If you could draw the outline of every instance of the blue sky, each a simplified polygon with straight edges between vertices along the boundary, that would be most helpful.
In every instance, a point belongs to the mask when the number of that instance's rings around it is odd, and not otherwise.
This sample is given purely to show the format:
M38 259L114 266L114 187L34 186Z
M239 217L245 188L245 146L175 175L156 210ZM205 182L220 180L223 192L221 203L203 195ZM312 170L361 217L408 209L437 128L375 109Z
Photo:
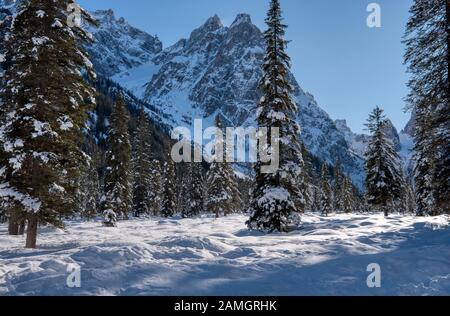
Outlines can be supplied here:
M377 104L383 107L389 117L399 129L403 128L409 119L409 114L403 112L407 78L406 69L402 63L404 47L401 41L412 0L281 0L286 23L289 27L287 37L290 41L289 50L293 63L293 71L302 88L315 96L320 106L328 112L333 119L347 119L349 125L355 132L362 132L369 113ZM157 34L166 48L180 39L188 37L192 30L205 22L208 17L218 14L225 25L231 24L238 13L249 13L257 26L264 28L264 19L269 1L265 0L97 0L79 0L80 4L89 10L113 8L117 17L124 17L131 24L152 34ZM370 2L377 2L381 6L382 28L369 28L365 22L369 13L365 10Z

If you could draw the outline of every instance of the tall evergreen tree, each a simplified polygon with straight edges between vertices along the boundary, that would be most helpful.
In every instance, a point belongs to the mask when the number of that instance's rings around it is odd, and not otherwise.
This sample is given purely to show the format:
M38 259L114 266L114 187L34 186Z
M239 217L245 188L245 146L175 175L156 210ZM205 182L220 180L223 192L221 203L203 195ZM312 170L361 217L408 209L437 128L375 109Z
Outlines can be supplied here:
M333 208L332 190L331 187L329 177L329 172L328 167L324 164L323 163L321 171L320 194L319 199L320 210L323 216L327 216L332 212Z
M167 155L166 161L164 164L164 195L162 203L161 215L165 217L171 217L175 215L176 211L176 176L174 163L170 155Z
M340 159L339 158L336 162L334 170L334 179L333 198L333 202L335 211L339 213L343 211L344 207L343 194L344 196L344 177L345 179L342 169L342 164Z
M215 159L211 165L207 175L207 189L205 207L208 212L213 213L218 217L221 215L228 215L236 211L238 207L241 203L234 173L230 163L219 161L219 157L215 157ZM222 150L216 152L224 152L225 149L223 139L216 138L215 147L218 148L222 148ZM216 127L222 131L223 127L219 117L216 117Z
M404 207L404 212L409 214L413 214L417 209L416 203L416 199L413 187L411 183L407 182L405 188L404 199L403 203Z
M82 166L80 178L80 184L78 194L78 204L79 212L82 218L89 220L94 218L98 215L98 211L100 196L100 185L98 172L99 160L99 154L97 150L96 150L91 153L91 157L86 157L86 162L84 166Z
M80 44L90 40L91 36L78 25L69 25L67 6L75 2L69 0L25 0L21 2L6 44L6 59L11 62L2 79L4 83L1 93L1 118L0 134L4 141L0 154L1 175L0 184L0 197L7 206L13 227L26 218L28 225L26 243L26 248L36 248L37 228L39 224L51 224L59 227L63 225L61 218L75 210L78 172L84 156L80 149L81 139L81 130L94 103L94 90L84 81L81 70L84 69L93 79L95 75L87 56ZM88 14L80 9L86 21L93 22Z
M134 153L132 161L133 169L133 207L134 215L138 217L143 214L150 214L152 179L153 181L152 172L153 163L152 160L151 135L150 124L142 107L140 111L137 123L137 129L134 144Z
M351 181L348 177L344 177L342 195L342 207L343 205L342 211L345 213L351 213L355 211L356 207L355 194L353 186Z
M379 208L384 212L385 216L389 216L389 207L392 206L396 199L401 199L404 186L404 182L400 165L400 159L391 140L387 138L384 132L384 127L387 121L383 113L383 110L378 107L376 107L368 119L367 127L371 134L371 138L365 155L366 161L365 165L366 175L365 185L368 202L373 208Z
M177 182L176 190L177 194L177 209L181 211L186 210L189 206L190 195L191 185L192 180L191 179L191 163L187 162L183 162L178 164L178 170L177 177L181 180Z
M105 194L103 198L103 211L107 214L115 213L116 218L127 219L132 209L131 160L131 146L128 128L129 116L122 95L118 95L117 99L110 118L107 143L108 148L106 154L105 189Z
M410 90L407 100L410 106L416 112L415 139L415 187L417 195L418 215L426 214L435 215L443 213L450 213L450 204L447 199L450 194L450 95L449 77L450 51L449 4L447 0L415 0L410 12L411 16L408 22L405 37L406 50L405 59L411 78L408 85Z
M157 159L152 159L150 167L150 176L149 199L149 209L153 215L157 216L160 215L163 199L164 191L163 184L161 162Z
M189 195L189 201L188 206L184 208L182 212L182 216L186 218L194 217L204 212L204 203L205 205L204 196L204 183L203 168L201 163L190 163L191 169L190 168L191 173L190 178L191 179Z
M260 160L256 165L256 186L253 192L253 198L252 205L253 213L247 223L249 229L271 232L277 231L284 232L290 230L292 225L298 225L300 221L300 210L296 207L295 199L302 200L301 193L295 180L302 174L303 160L299 138L300 128L294 119L299 109L291 97L292 87L288 81L288 70L290 66L290 59L286 52L287 42L284 38L286 26L282 22L282 15L279 0L271 0L270 8L266 20L269 29L264 34L266 45L266 52L263 65L263 77L260 83L260 88L264 94L258 105L257 116L258 126L270 129L270 133L274 132L273 128L279 129L279 153L276 153L270 136L267 142L268 151L274 155L279 154L279 160L280 164L278 170L271 173L264 173L263 164Z

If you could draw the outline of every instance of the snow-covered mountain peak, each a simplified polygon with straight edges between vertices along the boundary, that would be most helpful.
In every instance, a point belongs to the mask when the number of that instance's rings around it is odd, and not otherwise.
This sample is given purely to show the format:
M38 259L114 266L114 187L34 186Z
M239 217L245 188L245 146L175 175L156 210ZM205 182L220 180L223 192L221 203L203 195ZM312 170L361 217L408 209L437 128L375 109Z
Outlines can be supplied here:
M165 49L146 65L114 77L118 82L161 110L165 115L167 125L192 127L193 119L201 118L205 128L213 124L215 115L220 114L227 126L255 126L255 109L260 96L258 85L262 75L262 66L265 50L265 44L263 34L259 28L253 24L248 14L239 14L231 27L224 27L217 16L211 18L198 28L193 31L190 37L179 41L174 45ZM321 109L312 95L303 91L291 72L288 77L294 88L293 96L300 108L298 120L302 128L302 138L310 151L327 163L334 164L339 158L343 163L346 173L350 174L356 183L361 184L363 175L361 159L350 150L345 138L325 111Z
M117 19L113 10L96 10L93 15L99 23L99 27L88 26L89 31L95 36L95 43L87 47L89 53L96 69L99 74L108 77L130 69L145 64L162 51L162 43L158 38L136 28L132 26L123 18Z
M0 0L0 8L5 9L9 9L15 7L18 1L16 0Z
M242 23L251 24L253 24L250 15L245 13L239 13L236 18L232 24L231 24L230 28L233 28L237 26Z
M93 13L99 21L99 22L103 23L110 22L108 23L112 23L116 20L114 12L112 9L107 9L109 10L97 10L94 12Z
M195 38L197 34L203 33L214 32L224 27L222 22L218 15L217 14L213 16L209 18L208 18L206 22L198 28L193 31L191 35L191 39L193 37Z
M335 121L336 126L338 129L339 130L343 132L352 132L350 128L349 126L348 128L347 120L343 119L339 119Z

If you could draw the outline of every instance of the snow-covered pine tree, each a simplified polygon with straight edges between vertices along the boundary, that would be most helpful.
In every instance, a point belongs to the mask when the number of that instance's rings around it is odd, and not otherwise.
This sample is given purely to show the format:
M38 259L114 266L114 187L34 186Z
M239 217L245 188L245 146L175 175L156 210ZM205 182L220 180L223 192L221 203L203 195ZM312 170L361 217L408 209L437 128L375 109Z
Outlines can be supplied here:
M191 170L190 168L191 173L190 178L191 179L189 195L189 199L187 207L183 208L182 213L183 218L191 218L203 213L204 213L204 188L204 183L203 168L202 163L190 163Z
M329 171L328 167L324 164L323 163L321 170L321 175L319 201L320 210L323 216L328 216L333 210L333 206L332 191L330 182L329 177Z
M150 214L150 192L152 184L152 156L151 133L150 124L146 115L143 107L141 107L137 122L137 128L134 141L134 152L132 160L133 172L133 211L135 216L138 217L143 214Z
M98 209L100 197L100 186L98 170L99 164L99 153L97 149L93 149L91 152L90 157L86 157L86 163L81 167L80 183L78 195L78 206L81 217L85 219L90 220L94 218L98 215ZM91 147L96 147L94 143Z
M156 216L160 215L163 199L164 192L163 187L162 170L160 161L156 159L152 159L150 166L150 176L149 197L148 201L149 205L148 207L152 215Z
M270 8L266 20L268 27L264 34L266 45L266 52L263 65L263 77L259 85L263 95L259 103L257 111L257 120L258 126L270 129L279 128L279 169L272 173L264 173L262 169L263 164L260 160L256 165L256 186L253 191L252 209L253 213L247 223L249 229L270 232L278 231L284 233L300 223L300 212L295 203L295 199L302 200L301 193L295 181L302 173L303 160L299 138L300 128L294 119L299 109L291 97L292 87L288 81L288 70L290 66L290 59L286 52L287 42L284 38L286 26L282 22L282 15L279 0L271 0ZM269 136L267 141L269 154L274 148Z
M366 125L371 134L371 138L366 151L365 156L366 160L365 164L366 176L365 184L366 188L366 194L369 205L384 212L385 216L389 216L389 207L392 207L393 203L396 199L401 199L404 186L404 181L400 165L400 159L391 140L384 134L383 129L387 121L382 109L377 106L370 115Z
M410 92L407 99L410 107L416 112L417 121L415 127L415 187L417 195L417 206L419 215L437 215L443 213L450 213L450 204L447 199L450 194L450 103L449 69L450 61L450 33L448 25L450 17L448 0L415 0L410 12L411 16L408 22L405 37L406 50L405 59L411 78L408 84Z
M37 228L39 224L51 224L59 227L63 225L61 218L75 210L76 195L79 166L85 157L80 149L81 137L81 130L94 103L94 91L85 81L82 75L82 69L93 78L95 75L90 62L80 43L89 41L92 37L79 26L68 24L69 20L67 6L75 3L70 0L26 0L21 2L8 39L6 43L6 59L11 62L3 77L5 84L1 94L2 104L0 133L5 145L0 149L1 169L0 197L7 206L11 219L15 218L14 227L26 218L28 225L26 243L26 248L36 248ZM80 12L88 23L93 21L89 14L80 8Z
M414 169L414 182L416 194L417 210L416 212L418 216L424 216L428 214L432 214L435 210L435 203L432 184L432 176L434 168L435 154L432 150L428 150L431 146L430 130L431 130L428 110L424 107L415 109L416 115L415 139L414 156L414 160L415 164Z
M342 211L345 213L351 213L355 211L356 207L355 194L353 186L351 181L348 177L344 177L343 183L342 200Z
M300 193L294 196L294 202L298 211L300 209L299 213L303 213L304 211L313 209L314 195L314 186L310 177L306 172L302 172L299 177L295 181L295 182Z
M403 201L405 212L408 214L413 214L416 212L417 208L416 204L416 200L414 191L413 186L408 180L405 187L404 202Z
M313 197L312 208L310 209L314 212L319 212L321 208L321 187L320 178L318 184L319 185L314 186Z
M164 195L162 203L161 215L164 217L171 217L175 215L176 211L176 179L175 166L173 160L168 153L166 160L164 164L164 179L163 183L164 189Z
M338 158L335 164L333 176L334 176L333 198L333 202L334 208L337 213L343 212L344 205L343 201L344 181L344 177L342 169L342 164L340 159Z
M124 103L123 96L119 93L109 121L106 156L105 183L105 191L102 199L103 205L102 209L105 214L116 213L116 218L127 219L132 209L131 160L131 147L128 129L129 115Z
M218 161L221 159L216 158L212 163L207 174L207 186L205 203L205 207L208 212L213 213L218 217L222 215L226 216L232 213L236 212L241 203L240 199L240 195L237 187L235 174L230 163ZM225 151L223 139L216 138L215 147L218 148L223 147L221 152ZM216 127L222 130L223 128L219 115L216 118Z
M182 162L177 165L177 177L181 180L176 183L177 200L177 204L176 208L182 212L187 209L189 204L191 184L191 164L188 162Z

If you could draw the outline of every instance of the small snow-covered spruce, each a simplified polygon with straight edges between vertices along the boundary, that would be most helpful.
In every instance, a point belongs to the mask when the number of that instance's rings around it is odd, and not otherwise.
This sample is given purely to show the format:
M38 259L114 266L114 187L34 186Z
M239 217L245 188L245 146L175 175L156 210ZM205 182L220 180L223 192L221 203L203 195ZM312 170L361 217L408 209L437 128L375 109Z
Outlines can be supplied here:
M253 213L247 223L249 229L267 232L287 232L300 224L300 213L304 210L298 209L295 200L304 200L301 192L296 181L303 171L303 160L299 138L300 128L295 120L298 109L291 96L293 88L288 81L288 70L290 66L290 59L286 52L287 42L284 38L286 26L282 23L281 8L278 0L272 0L266 21L268 28L264 35L266 43L266 52L263 65L263 77L260 83L260 88L263 94L257 110L257 122L259 127L272 128L279 128L279 169L272 173L264 173L262 169L263 165L261 161L256 164L256 186L253 191L253 196L251 208ZM270 138L267 142L269 153L274 148Z
M332 191L329 178L329 171L328 167L324 164L323 163L321 170L321 174L320 191L319 202L320 210L323 216L327 216L332 212L333 208Z
M106 227L117 227L117 214L111 209L105 209L103 213L104 220L102 224Z
M142 106L140 110L137 123L137 128L134 141L134 150L132 162L133 170L133 208L134 216L138 217L143 214L150 215L150 191L152 188L152 157L151 134L150 124Z
M176 212L176 179L175 166L170 154L166 154L166 161L164 162L163 171L164 178L163 183L163 192L164 190L161 212L162 217L173 217Z
M240 199L240 195L237 187L236 178L231 164L226 162L220 162L217 157L212 163L207 174L207 191L205 205L207 212L215 214L217 218L222 215L226 216L237 211L241 203ZM217 136L215 144L216 150L221 147L224 151L224 143L222 138L218 137ZM219 115L216 118L216 126L219 130L223 128Z
M60 227L64 225L61 220L75 210L77 185L79 167L85 157L80 149L81 137L81 130L87 118L87 112L94 106L94 91L85 81L81 73L86 72L92 78L96 77L85 52L80 44L89 40L90 36L80 27L67 25L68 15L67 6L74 1L66 0L45 1L41 0L29 0L21 2L5 45L6 60L10 61L2 79L5 84L1 92L1 99L9 101L2 104L0 130L3 140L3 145L0 149L0 165L5 168L2 172L0 187L0 197L6 205L10 218L19 219L14 226L26 219L28 224L26 243L26 248L36 248L38 224L50 224ZM87 23L93 22L85 11L81 10ZM62 21L58 27L53 26L55 20ZM44 16L37 16L38 11L46 12Z
M411 109L416 113L414 158L416 163L414 175L417 198L417 214L422 215L438 215L444 213L450 214L450 204L448 200L450 193L450 100L449 76L450 50L448 23L450 12L447 0L415 0L410 10L411 16L407 24L405 39L406 48L405 59L411 77L408 84L409 92L407 100Z
M105 167L105 183L103 203L103 211L112 210L116 213L119 219L128 219L130 213L132 209L131 160L131 147L128 129L129 116L124 101L123 96L119 94L112 112L108 132L106 158Z
M416 203L416 199L413 186L410 182L407 182L405 187L404 202L403 201L404 208L404 212L408 214L413 214L416 212L417 208Z
M402 199L404 181L400 165L400 159L391 140L384 135L384 127L387 121L381 108L376 107L371 114L366 125L371 134L371 138L368 145L365 155L366 160L365 165L366 177L365 181L367 201L372 208L376 210L380 210L384 212L385 216L389 216L389 208L393 207L395 200Z
M191 175L190 176L191 183L190 184L189 199L188 204L182 211L182 216L185 218L191 218L204 213L204 182L203 168L202 163L191 163L190 166Z

